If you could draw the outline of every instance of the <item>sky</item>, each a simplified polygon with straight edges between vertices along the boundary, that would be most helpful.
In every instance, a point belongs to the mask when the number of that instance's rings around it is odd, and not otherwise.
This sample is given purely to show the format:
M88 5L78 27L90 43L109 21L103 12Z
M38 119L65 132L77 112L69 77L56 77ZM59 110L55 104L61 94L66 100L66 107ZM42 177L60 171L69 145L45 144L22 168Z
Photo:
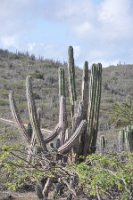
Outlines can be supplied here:
M72 45L74 49L75 64L82 67L86 59L89 63L89 64L101 62L105 68L110 65L116 65L119 63L133 64L133 0L0 0L0 49L7 49L15 52L16 50L24 52L29 51L30 54L35 54L37 58L39 56L57 61L66 62L67 60L67 52L68 46Z

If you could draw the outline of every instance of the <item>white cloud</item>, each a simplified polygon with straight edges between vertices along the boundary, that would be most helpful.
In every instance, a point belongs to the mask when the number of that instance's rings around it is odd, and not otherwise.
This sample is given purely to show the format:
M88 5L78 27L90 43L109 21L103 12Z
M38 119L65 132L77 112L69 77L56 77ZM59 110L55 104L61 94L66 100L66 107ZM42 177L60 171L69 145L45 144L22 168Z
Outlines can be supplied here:
M133 29L132 21L133 22L133 0L100 0L102 1L86 0L83 1L79 0L47 0L43 1L29 0L12 0L12 3L9 3L9 0L0 1L0 24L1 28L0 37L0 46L7 48L14 47L21 50L28 50L32 53L46 57L56 59L63 59L67 60L67 46L74 44L76 64L81 63L87 60L91 62L100 60L106 63L114 63L119 60L124 60L127 64L128 60L132 61L132 51ZM56 32L56 24L58 28ZM41 34L36 30L40 30Z
M63 47L55 44L39 43L34 42L32 43L28 43L25 47L29 52L31 54L35 54L37 56L44 56L42 57L56 60L59 60L63 62L65 61L64 59L66 56L66 51L65 53L64 48L61 48ZM78 55L78 51L79 51L78 47L75 47L76 49L77 54L76 52L77 56Z
M119 40L122 38L126 38L133 35L133 28L132 24L133 18L132 10L133 2L130 0L108 0L104 0L102 3L98 13L98 21L101 25L101 31L103 32L103 36L108 39Z
M89 38L87 37L92 33L93 29L92 25L87 21L86 21L82 23L77 25L73 28L75 33L77 33L75 34L81 38L87 38L85 37Z
M15 47L16 45L16 37L11 35L5 35L7 36L2 36L0 39L1 45L2 43L3 48Z

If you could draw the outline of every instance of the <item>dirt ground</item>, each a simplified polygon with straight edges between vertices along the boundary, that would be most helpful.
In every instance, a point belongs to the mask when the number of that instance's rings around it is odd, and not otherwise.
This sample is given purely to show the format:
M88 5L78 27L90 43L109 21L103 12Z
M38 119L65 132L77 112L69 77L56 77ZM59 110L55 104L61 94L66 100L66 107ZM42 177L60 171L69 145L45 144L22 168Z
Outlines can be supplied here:
M35 193L33 192L18 193L12 192L3 192L5 191L1 192L0 190L0 200L38 200L38 199ZM59 198L61 199L57 199L60 200L64 200L67 198ZM51 200L52 200L52 198L48 199Z
M0 192L0 200L38 200L38 199L35 194L36 193L31 192L21 193L16 193L4 192Z

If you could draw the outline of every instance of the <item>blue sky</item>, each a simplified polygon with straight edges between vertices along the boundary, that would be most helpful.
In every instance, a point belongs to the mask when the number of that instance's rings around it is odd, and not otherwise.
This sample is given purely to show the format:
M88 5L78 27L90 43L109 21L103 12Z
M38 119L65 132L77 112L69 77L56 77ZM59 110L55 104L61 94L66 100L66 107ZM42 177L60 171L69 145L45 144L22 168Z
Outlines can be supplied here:
M107 66L111 64L126 63L133 63L133 0L0 0L0 48L16 51L16 49L20 51L28 51L32 54L33 53L37 56L44 56L42 57L62 61L62 62L67 61L67 49L70 44L74 47L75 61L76 64L82 67L85 60L88 60L89 64L93 63L102 62L103 66Z

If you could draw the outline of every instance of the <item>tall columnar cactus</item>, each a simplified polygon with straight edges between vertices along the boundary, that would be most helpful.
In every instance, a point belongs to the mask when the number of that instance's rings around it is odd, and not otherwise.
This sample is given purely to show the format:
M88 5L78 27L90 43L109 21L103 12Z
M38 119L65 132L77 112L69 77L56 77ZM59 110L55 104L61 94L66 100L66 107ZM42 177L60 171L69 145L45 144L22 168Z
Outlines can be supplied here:
M86 61L85 63L83 71L81 99L82 99L82 101L79 105L80 113L76 111L76 106L75 108L77 98L74 98L76 93L75 80L74 60L73 55L73 49L70 45L68 53L69 58L68 59L68 65L69 85L70 97L73 97L73 98L71 98L73 111L72 114L73 118L73 122L72 126L74 130L75 124L76 122L76 125L78 120L78 125L82 119L86 119L88 122L87 128L85 132L81 137L77 143L76 146L74 153L81 154L83 154L94 153L96 149L96 145L98 128L99 113L101 97L101 93L102 73L102 66L99 62L99 64L93 64L92 67L91 71L90 78L89 77L88 63ZM81 112L81 107L83 108Z
M133 126L130 125L124 128L124 129L119 132L119 149L122 150L127 150L131 152L133 152Z
M88 62L86 61L83 68L81 97L81 101L77 101L76 89L75 70L73 52L72 46L70 46L68 50L68 71L69 87L69 91L71 110L71 124L68 124L67 118L66 103L66 95L65 76L63 68L59 69L59 120L54 130L50 131L49 130L41 129L41 116L37 110L33 93L32 88L32 79L29 75L26 80L26 92L28 107L29 114L30 136L28 130L27 125L23 124L22 119L21 119L14 99L12 94L9 95L10 105L11 109L15 122L12 122L12 124L17 124L25 136L27 141L30 146L31 152L35 145L39 145L43 152L48 152L48 148L47 144L54 140L57 136L58 138L57 152L65 154L72 150L75 155L84 155L95 152L96 146L98 127L99 111L100 107L101 93L102 71L102 67L101 63L92 65L91 74L88 68ZM45 138L45 133L50 133L49 137Z
M124 151L125 149L125 130L124 129L120 131L118 137L119 147L119 151L122 151L120 150Z
M59 68L58 75L59 73L59 97L62 96L66 97L66 91L65 78L65 73L63 68Z
M81 90L82 94L80 95L82 95L83 109L83 119L86 119L87 121L88 109L89 94L89 74L88 63L89 62L85 61L83 69L82 82L82 86Z
M72 118L74 114L74 106L75 102L77 99L76 89L75 76L75 71L74 60L73 51L73 47L71 46L69 46L68 53L68 71L69 77L68 75L69 79L69 88L70 98L71 110L71 114Z
M17 125L21 131L24 135L26 139L28 147L28 161L31 162L34 158L32 155L36 152L38 152L46 158L39 161L40 165L41 163L43 170L47 166L48 158L47 156L52 156L49 150L49 143L53 141L50 145L53 149L57 155L54 162L58 164L58 161L65 162L74 156L78 159L80 155L86 155L95 152L96 146L98 127L99 111L100 107L101 93L102 71L102 64L96 64L92 65L91 74L88 68L88 62L85 62L83 70L82 81L81 99L77 102L75 71L73 52L72 46L70 46L68 50L68 69L69 89L69 93L71 112L71 124L68 124L67 118L66 101L66 93L65 78L64 69L59 69L59 118L54 130L50 131L51 130L41 129L41 117L40 112L37 112L37 110L33 93L32 83L32 79L29 75L26 79L26 92L28 108L29 116L29 120L28 125L23 123L23 121L20 116L17 106L12 93L10 93L9 98L12 114L14 118L15 122L8 120L3 120L7 123L11 123L11 125ZM45 185L41 189L41 194L43 197L47 196L49 188L51 184L51 178L47 178ZM45 134L49 132L49 135L46 139ZM129 134L126 134L127 138L130 138ZM57 140L56 144L54 147L55 139ZM65 157L69 158L64 161ZM35 149L39 147L39 151Z
M104 135L100 135L100 153L105 153L106 146L106 142L107 143Z
M90 151L94 153L96 149L96 145L98 129L99 115L100 106L101 96L102 80L102 66L99 62L99 64L95 65L92 66L92 71L94 67L94 76L92 81L93 81L92 85L93 87L91 88L92 92L91 91L92 97L90 94L90 99L88 100L92 103L90 103L89 112L90 115L88 121L90 121L90 128L88 130L89 137ZM93 92L94 91L96 92Z

